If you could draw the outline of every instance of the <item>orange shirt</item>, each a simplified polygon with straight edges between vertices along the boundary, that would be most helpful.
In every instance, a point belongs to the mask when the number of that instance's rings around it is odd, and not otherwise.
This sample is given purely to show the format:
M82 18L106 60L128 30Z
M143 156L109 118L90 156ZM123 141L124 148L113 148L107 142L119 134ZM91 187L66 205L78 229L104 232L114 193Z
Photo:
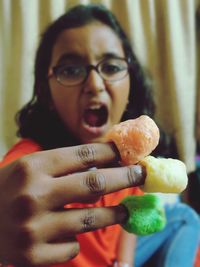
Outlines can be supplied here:
M78 256L72 260L61 264L51 265L51 267L105 267L111 265L113 261L116 257L116 249L118 241L121 228L118 224L101 229L91 232L80 234L76 237L79 241L80 245L80 252ZM27 154L42 150L42 148L36 143L28 139L23 139L16 144L5 156L2 162L0 162L0 168L15 160ZM92 207L111 206L116 205L126 196L132 194L141 194L141 191L137 188L128 188L120 191L103 196L100 200L95 203L91 204L70 204L70 207Z

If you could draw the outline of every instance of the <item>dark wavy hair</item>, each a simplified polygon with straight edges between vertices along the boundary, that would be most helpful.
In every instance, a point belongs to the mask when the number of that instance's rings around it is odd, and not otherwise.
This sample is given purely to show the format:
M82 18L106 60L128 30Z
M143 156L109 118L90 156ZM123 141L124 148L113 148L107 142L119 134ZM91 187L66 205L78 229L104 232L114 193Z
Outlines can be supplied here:
M50 109L51 98L47 75L53 48L59 35L63 30L82 26L95 21L99 21L109 26L114 31L121 41L124 50L125 56L130 62L131 67L129 72L130 76L130 86L129 103L127 109L122 116L122 120L126 120L132 118L136 118L142 114L146 114L152 117L154 116L155 107L152 97L151 82L144 70L140 65L133 51L130 43L125 33L114 15L108 9L101 5L90 4L88 5L79 5L72 8L60 17L48 27L42 36L36 55L34 75L35 75L34 90L32 98L16 115L16 121L18 125L18 130L17 135L24 138L29 138L34 140L40 144L45 149L49 149L64 146L80 144L79 142L73 138L64 126L61 120L56 112Z

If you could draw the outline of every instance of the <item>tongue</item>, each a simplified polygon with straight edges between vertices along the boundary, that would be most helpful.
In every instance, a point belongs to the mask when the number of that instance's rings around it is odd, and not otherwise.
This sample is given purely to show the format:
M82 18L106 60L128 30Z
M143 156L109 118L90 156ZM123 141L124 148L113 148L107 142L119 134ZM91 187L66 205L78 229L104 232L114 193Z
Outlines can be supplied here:
M103 123L103 117L101 113L101 110L93 110L89 109L85 112L84 117L84 119L87 124L92 127L100 127Z
M91 127L100 127L106 123L108 115L108 113L105 107L103 105L101 108L97 109L87 109L84 114L84 119L85 123Z
M85 120L88 125L92 127L98 126L99 119L97 115L97 114L94 113L96 112L87 112L85 115Z

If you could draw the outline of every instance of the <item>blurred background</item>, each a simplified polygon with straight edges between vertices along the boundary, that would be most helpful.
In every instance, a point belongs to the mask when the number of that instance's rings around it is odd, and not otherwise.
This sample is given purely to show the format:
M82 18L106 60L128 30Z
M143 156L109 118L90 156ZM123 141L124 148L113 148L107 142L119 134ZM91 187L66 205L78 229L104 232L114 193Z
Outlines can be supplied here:
M156 116L161 126L169 133L174 135L177 145L179 156L186 164L189 173L194 171L196 166L195 157L197 153L197 143L200 138L200 85L199 64L200 58L199 51L199 44L200 14L198 10L200 1L190 0L105 0L99 1L71 0L0 0L0 124L0 159L7 150L17 141L14 117L19 108L29 100L32 94L33 82L33 70L35 51L41 35L48 23L60 16L66 9L79 3L85 4L90 3L101 3L111 9L118 18L131 41L133 48L141 62L150 72L153 78L157 110Z

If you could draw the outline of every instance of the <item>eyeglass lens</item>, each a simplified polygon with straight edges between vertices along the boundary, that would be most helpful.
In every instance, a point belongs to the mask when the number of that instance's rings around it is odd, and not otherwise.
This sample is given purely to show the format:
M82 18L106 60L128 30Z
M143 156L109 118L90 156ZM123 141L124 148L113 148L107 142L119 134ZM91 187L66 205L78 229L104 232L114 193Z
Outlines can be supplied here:
M114 58L110 58L103 61L102 61L95 66L91 65L82 65L74 64L58 66L54 68L54 72L57 79L60 83L67 86L76 85L83 83L87 78L91 70L94 69L98 72L102 79L109 82L113 82L119 80L123 78L127 75L128 71L128 64L125 59Z

